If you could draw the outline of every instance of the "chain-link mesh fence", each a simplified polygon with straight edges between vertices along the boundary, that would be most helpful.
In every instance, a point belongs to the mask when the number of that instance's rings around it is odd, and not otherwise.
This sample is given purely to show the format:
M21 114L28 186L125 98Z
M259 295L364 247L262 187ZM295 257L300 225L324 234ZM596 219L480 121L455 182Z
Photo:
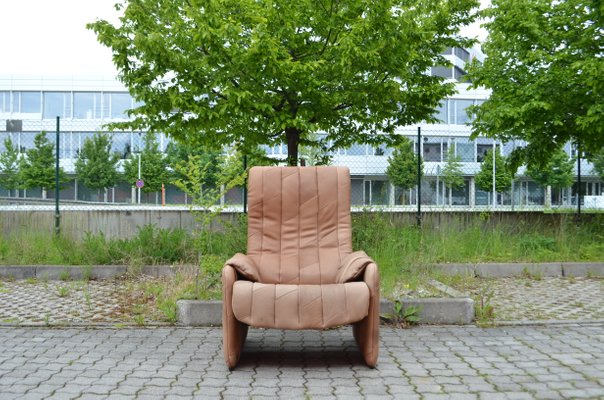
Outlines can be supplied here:
M507 168L505 158L517 147L525 145L520 142L503 143L486 138L470 139L468 127L464 126L428 125L417 136L417 128L401 129L398 133L408 138L415 155L419 153L422 163L419 196L417 181L406 187L396 186L387 172L389 165L395 162L393 155L395 148L357 144L345 149L339 149L330 154L331 164L348 166L351 172L352 204L357 209L366 207L394 210L417 210L418 200L423 211L436 210L476 210L489 209L512 210L541 209L545 207L572 207L577 205L578 192L576 160L572 171L572 182L566 187L541 186L522 167L506 180L503 170ZM66 118L60 120L58 155L61 170L59 198L63 209L118 205L162 206L189 205L192 201L190 196L174 184L174 174L161 175L155 168L150 176L144 132L108 131L101 120ZM0 199L4 205L53 205L55 197L55 181L54 158L56 151L56 119L33 120L0 120ZM118 173L113 180L105 180L108 171L85 172L78 164L78 159L91 159L90 150L83 155L85 143L92 140L96 132L106 133L108 148ZM580 195L602 195L604 186L587 161L582 161ZM168 160L169 147L172 140L164 135L156 135L153 140L155 148L165 160L160 169L171 172L178 161L178 151ZM235 210L243 209L244 187L236 187L223 194L216 202ZM270 157L285 159L288 150L285 145L263 148ZM576 156L574 148L568 144L565 149L570 158ZM99 163L98 168L111 168L106 165Z

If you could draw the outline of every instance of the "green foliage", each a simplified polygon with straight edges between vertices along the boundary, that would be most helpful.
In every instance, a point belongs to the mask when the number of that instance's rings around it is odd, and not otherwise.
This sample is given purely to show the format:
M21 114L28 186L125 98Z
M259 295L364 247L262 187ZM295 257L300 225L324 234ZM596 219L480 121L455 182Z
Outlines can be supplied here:
M571 186L574 181L574 175L573 170L574 164L574 160L569 157L563 149L557 149L551 156L547 162L543 165L533 164L529 164L527 168L527 174L538 183L543 186L550 186L557 189L563 189Z
M442 173L442 177L443 181L447 187L455 189L462 188L465 184L461 167L461 157L455 154L454 148L451 146L448 151L447 156L447 161L443 169Z
M491 89L492 93L487 101L475 108L476 117L472 124L474 133L495 137L503 140L520 139L528 142L528 147L516 149L515 164L519 165L526 161L542 164L559 148L569 141L581 143L581 147L586 151L595 153L604 147L604 61L602 55L602 40L604 23L601 2L593 0L496 0L483 13L489 35L482 48L486 58L483 64L476 62L469 67L469 76L474 86Z
M170 173L168 169L168 164L165 156L160 150L154 134L151 132L146 132L144 138L144 148L140 154L141 174L141 179L145 182L142 191L147 193L160 191L162 187L162 183L166 184L170 182ZM139 164L139 156L131 153L129 157L123 164L124 172L124 176L128 182L134 186L138 178Z
M593 172L598 175L600 179L604 181L604 147L601 148L603 149L601 149L591 157L591 161L593 165Z
M497 150L495 153L495 188L498 193L506 192L510 189L513 177L506 162L505 157L501 155ZM485 191L492 191L493 179L493 151L490 150L486 153L479 172L475 177L476 185L481 189Z
M403 189L409 189L417 185L418 177L418 156L413 148L413 142L407 138L401 136L401 142L394 150L392 155L388 160L388 166L386 170L386 174L392 184ZM420 172L423 177L423 160L420 156Z
M405 327L417 324L420 320L419 316L421 309L415 306L404 307L402 302L398 299L394 301L393 312L384 316L391 322L399 326Z
M111 140L108 134L97 132L90 138L86 138L75 162L75 168L78 178L83 184L89 188L99 190L115 186L119 178L117 167L120 158L118 153L111 153Z
M34 148L30 149L26 151L26 157L22 158L20 168L24 188L28 189L32 188L55 189L55 162L54 145L50 143L47 137L46 132L42 131L34 137ZM59 180L60 184L66 183L68 180L66 173L61 166L59 169Z
M198 147L192 146L186 143L176 141L169 143L166 149L166 154L167 162L173 171L174 181L179 181L190 186L193 183L188 181L187 174L183 169L187 168L187 164L191 163L198 165L198 169L204 171L200 187L189 187L187 191L192 191L201 190L201 187L216 187L219 171L220 161L223 156L221 152L217 150L205 149Z
M473 10L479 3L475 0L444 0L440 2L391 0L375 1L344 0L327 4L312 0L263 2L252 0L183 1L127 0L117 6L124 11L119 25L102 20L89 24L101 43L110 48L122 81L141 105L132 111L135 120L113 125L130 129L150 129L190 143L199 143L207 147L239 142L245 150L260 145L288 144L288 164L297 164L299 144L344 148L355 142L396 142L400 135L393 134L396 127L431 120L438 103L454 92L454 85L436 76L426 76L425 71L431 66L448 64L440 52L446 47L467 47L471 42L460 37L459 28L474 20ZM309 133L326 132L326 137L312 140Z
M20 168L19 153L18 148L13 144L11 136L4 140L5 151L0 154L0 184L4 187L11 191L19 188L19 186L21 179L19 166Z

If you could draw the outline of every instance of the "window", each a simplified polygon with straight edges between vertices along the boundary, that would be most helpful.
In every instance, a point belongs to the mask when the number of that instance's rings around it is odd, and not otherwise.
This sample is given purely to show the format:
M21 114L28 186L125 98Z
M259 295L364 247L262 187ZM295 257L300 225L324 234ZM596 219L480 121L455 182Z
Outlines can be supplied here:
M0 92L0 113L9 113L10 111L10 92L6 91L4 92Z
M101 93L85 92L76 92L73 94L74 108L74 118L81 119L98 119L102 118Z
M447 100L443 100L438 106L436 111L435 116L441 123L447 124L449 123L448 118L448 102Z
M451 67L437 66L438 67L433 67L431 68L432 76L437 76L450 79L453 77L453 71Z
M113 153L117 152L122 159L126 159L131 152L131 136L130 132L116 132L114 133L110 133L111 145L111 152Z
M465 162L475 162L475 144L472 142L466 142L457 140L456 145L456 155L460 157L460 161Z
M454 79L459 80L461 80L462 77L466 75L466 72L460 68L456 66L455 66L453 70L454 72Z
M459 124L462 125L466 124L471 121L471 120L466 110L469 106L473 105L473 100L455 100L455 124Z
M459 47L455 47L454 50L454 52L455 56L456 56L464 61L468 61L470 57L470 53L465 49Z
M388 181L368 180L365 183L365 205L388 205L389 194L390 190L390 186Z
M488 151L492 150L494 145L490 144L477 144L477 160L478 162L482 162ZM499 149L499 145L496 145L496 151L500 150Z
M350 155L366 155L365 149L365 145L363 144L353 144L352 146L347 149L345 154Z
M58 116L64 118L71 118L71 93L67 92L44 92L44 111L43 118L48 119L54 118Z
M442 155L441 151L442 149L441 138L424 138L428 140L426 140L423 145L423 160L427 162L438 162L442 161Z
M18 113L40 113L41 109L40 92L13 92L13 112Z
M111 110L110 112L111 118L118 118L123 119L127 118L126 111L132 108L131 101L131 96L126 93L113 93L110 95L111 101Z

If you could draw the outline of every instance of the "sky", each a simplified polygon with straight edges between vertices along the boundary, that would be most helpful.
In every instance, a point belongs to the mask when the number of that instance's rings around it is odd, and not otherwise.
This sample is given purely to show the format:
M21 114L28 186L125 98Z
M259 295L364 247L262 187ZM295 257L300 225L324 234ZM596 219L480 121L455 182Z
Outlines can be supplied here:
M118 14L114 8L115 0L0 0L0 14L2 18L0 25L1 50L0 57L0 74L63 75L92 75L115 76L116 70L112 63L110 50L97 42L96 35L91 31L86 29L85 25L98 19L105 19L115 24L118 20ZM486 34L477 23L464 30L464 34L484 39ZM484 7L489 0L481 0Z

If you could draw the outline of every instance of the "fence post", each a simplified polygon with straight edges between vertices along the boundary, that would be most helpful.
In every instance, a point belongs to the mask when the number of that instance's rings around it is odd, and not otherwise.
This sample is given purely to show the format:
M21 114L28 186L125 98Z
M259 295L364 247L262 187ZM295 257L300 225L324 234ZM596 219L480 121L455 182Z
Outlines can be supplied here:
M59 152L60 146L59 142L60 124L60 118L58 115L56 118L56 143L55 166L55 234L58 235L60 234L60 212L59 208L60 184L60 167L59 160L60 156Z
M417 224L418 228L421 228L421 170L421 154L420 150L421 146L421 127L418 127L417 136Z
M581 191L581 155L580 140L577 140L577 223L580 222L581 216L581 199L580 195Z
M244 182L243 193L243 212L247 214L247 179L248 181L247 174L247 156L245 153L243 156L243 168L245 176Z

